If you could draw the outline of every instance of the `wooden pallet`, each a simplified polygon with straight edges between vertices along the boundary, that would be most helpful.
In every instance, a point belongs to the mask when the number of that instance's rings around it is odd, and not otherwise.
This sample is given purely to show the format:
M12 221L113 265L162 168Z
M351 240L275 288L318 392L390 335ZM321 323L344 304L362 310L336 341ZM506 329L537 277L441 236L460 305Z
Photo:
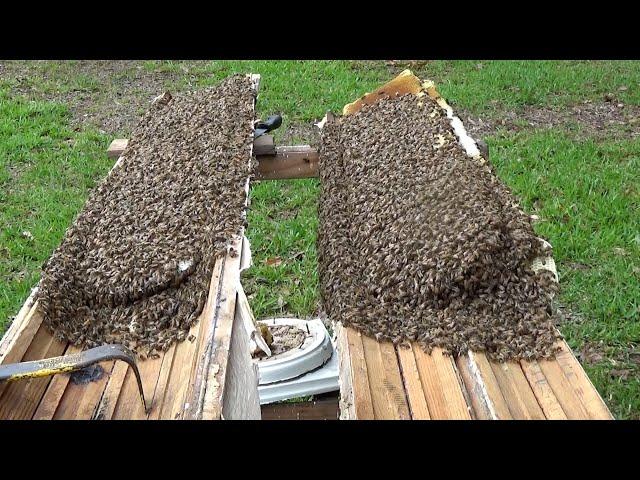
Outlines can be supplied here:
M513 362L499 363L488 360L485 354L469 352L466 356L455 358L444 355L438 347L428 355L415 343L409 348L395 347L389 342L380 342L337 324L336 329L339 354L341 419L612 419L610 412L566 343L560 341L561 352L555 359L536 362ZM343 108L343 115L356 113L363 105L374 103L384 96L396 96L406 94L429 95L452 117L451 109L440 96L431 81L423 83L408 70L384 85ZM477 150L478 161L485 161ZM464 129L458 119L458 128Z
M199 318L191 328L187 340L175 344L157 358L138 362L146 398L151 407L150 413L145 413L132 369L125 362L101 362L104 373L100 379L83 385L74 383L69 373L0 384L0 419L212 419L233 418L260 419L260 410L257 386L257 371L249 352L249 338L239 309L236 309L238 287L240 283L240 269L249 253L242 231L231 247L240 254L228 253L217 260L214 267L207 302ZM79 352L77 347L55 339L43 323L43 316L34 298L35 289L0 342L0 364L42 359ZM124 157L119 157L112 170L118 169ZM253 76L255 88L258 88L259 76ZM247 178L246 192L248 197L249 182Z

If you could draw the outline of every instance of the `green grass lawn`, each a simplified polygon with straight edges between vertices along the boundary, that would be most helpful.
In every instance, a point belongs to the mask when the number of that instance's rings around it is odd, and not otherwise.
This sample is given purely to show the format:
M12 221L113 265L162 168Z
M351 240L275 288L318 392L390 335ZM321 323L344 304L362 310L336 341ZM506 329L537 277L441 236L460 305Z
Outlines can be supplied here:
M83 204L89 190L109 169L112 161L107 158L105 150L109 140L90 130L79 132L68 129L68 112L63 105L44 102L31 102L11 98L9 90L0 88L0 226L0 328L2 332L38 280L41 266L61 240L63 233Z
M567 318L560 327L574 351L598 352L586 358L585 368L617 418L640 418L640 222L638 188L640 181L640 137L601 135L593 139L574 124L550 129L523 128L516 132L499 129L486 139L499 175L520 196L525 209L542 217L535 229L552 243L561 281L560 299ZM60 102L30 101L15 93L15 82L5 81L0 86L0 329L6 326L39 278L39 268L60 240L96 180L104 176L112 164L104 152L111 138L92 127L70 129L71 110ZM454 107L478 116L499 119L502 112L547 107L562 109L586 100L601 102L603 95L614 92L618 101L633 106L640 106L640 62L570 62L439 61L418 63L414 69L422 76L434 79L442 93ZM317 180L258 182L252 185L248 235L252 245L255 266L242 279L256 317L279 315L313 316L318 310L316 256L315 252ZM261 73L260 114L284 113L283 130L320 119L328 109L339 113L342 106L397 74L404 66L385 67L384 63L332 61L319 62L219 61L211 62L140 62L143 72L170 75L170 88L178 90L211 84L236 71ZM98 99L104 89L100 77L85 73L72 75L79 62L60 65L51 62L37 66L47 76L22 79L22 84L32 82L42 92L79 90ZM136 70L120 72L110 80L135 82Z

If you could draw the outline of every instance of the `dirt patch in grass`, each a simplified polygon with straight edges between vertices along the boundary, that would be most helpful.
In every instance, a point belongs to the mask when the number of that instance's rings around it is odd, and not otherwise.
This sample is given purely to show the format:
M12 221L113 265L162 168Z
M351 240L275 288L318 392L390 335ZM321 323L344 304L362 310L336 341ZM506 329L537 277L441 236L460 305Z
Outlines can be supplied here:
M130 132L139 120L141 115L148 107L153 98L167 90L177 91L189 88L187 83L183 89L179 82L189 71L189 66L198 62L181 62L182 69L177 70L145 68L145 62L124 60L122 61L67 61L55 62L43 61L3 61L0 66L3 81L8 83L13 94L24 96L29 99L53 101L65 104L72 113L72 127L93 126L105 133L113 134Z
M535 107L526 107L519 111L510 111L500 112L490 116L479 117L462 110L459 114L471 136L480 139L495 135L498 131L517 132L522 130L541 129L557 129L574 132L579 138L618 139L624 138L632 139L640 136L640 107L632 105L625 105L614 100L596 103L588 101L565 108Z
M203 67L205 61L186 61L174 62L171 68L153 67L142 61L123 60L119 61L80 61L76 62L22 61L5 61L0 63L0 73L4 82L8 84L13 95L26 97L31 100L44 100L64 103L70 110L72 127L77 129L88 126L96 127L102 133L113 135L128 135L135 126L154 98L165 91L177 92L194 88L199 76L205 75ZM312 123L289 123L285 117L282 127L276 133L277 143L281 145L305 144L318 145L319 129Z

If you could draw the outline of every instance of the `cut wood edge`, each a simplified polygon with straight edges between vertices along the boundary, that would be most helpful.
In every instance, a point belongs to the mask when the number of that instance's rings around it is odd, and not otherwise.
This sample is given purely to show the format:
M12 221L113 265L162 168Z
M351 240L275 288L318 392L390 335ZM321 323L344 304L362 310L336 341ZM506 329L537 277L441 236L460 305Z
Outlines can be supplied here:
M217 309L214 320L214 329L209 350L209 363L204 370L206 378L204 396L202 406L198 408L198 417L204 419L221 419L225 381L226 381L227 367L230 350L231 338L233 331L238 286L240 281L240 263L242 244L242 236L234 242L233 247L236 252L235 256L229 254L224 258L222 282L218 296Z
M107 150L107 155L109 158L116 159L120 157L124 152L128 146L129 140L127 139L114 139L109 146Z
M340 322L333 322L333 329L335 333L336 344L337 348L339 377L338 379L339 387L339 420L357 419L355 411L351 364L350 355L350 351L346 333L344 328Z

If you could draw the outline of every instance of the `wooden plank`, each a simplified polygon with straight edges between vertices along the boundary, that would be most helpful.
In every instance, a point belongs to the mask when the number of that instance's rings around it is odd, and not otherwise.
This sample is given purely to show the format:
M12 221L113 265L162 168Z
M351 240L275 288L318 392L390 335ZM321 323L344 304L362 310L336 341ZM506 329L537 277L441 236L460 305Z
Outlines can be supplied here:
M121 156L128 144L129 140L127 139L114 139L111 143L107 150L107 157L115 159Z
M273 136L265 134L253 140L253 154L257 157L264 155L276 155L276 149Z
M195 342L185 341L176 344L174 357L160 414L160 419L176 420L182 418L184 411L185 398L189 380L188 376L191 369L192 363L195 359L194 353L196 348Z
M112 419L117 403L129 366L124 362L116 362L110 375L101 399L93 418L99 420L107 420Z
M467 391L469 395L469 400L472 405L476 418L490 420L505 419L509 419L513 418L501 391L492 369L484 353L480 352L468 352L467 355L459 356L456 360L456 364L461 375Z
M141 420L147 418L140 394L135 375L130 366L127 370L121 390L112 418L124 420ZM138 361L138 365L145 394L148 398L154 390L157 382L162 364L163 358L154 358L156 359L149 358L143 361Z
M430 414L433 419L471 419L470 408L466 402L451 357L445 356L440 348L434 348L430 354L426 354L420 346L414 343L412 346Z
M16 326L8 337L4 337L0 346L4 355L0 358L0 364L7 364L20 362L23 358L35 336L42 325L43 317L37 307L37 300L34 304L30 295L26 303L32 303L31 308L22 308L11 326ZM3 393L8 387L8 383L4 382L0 384L0 399Z
M75 419L82 420L88 420L92 419L102 397L104 391L109 379L109 376L114 366L114 361L105 361L98 364L103 368L104 373L100 379L84 384L77 384L69 380L52 418L57 419L71 420Z
M318 169L319 155L317 149L313 148L308 145L300 145L298 146L289 146L277 147L275 155L265 155L257 156L258 166L255 173L257 180L294 179L318 177Z
M549 384L537 361L521 361L520 363L523 371L530 385L535 396L547 419L552 420L565 420L567 418L559 402Z
M488 404L496 419L510 419L514 418L508 406L508 403L492 368L489 360L484 352L470 352L468 355L481 378L483 386L487 396Z
M201 418L206 419L220 419L222 411L222 396L226 378L228 361L237 297L237 288L240 281L240 253L232 257L229 253L224 259L221 290L218 299L218 311L215 318L211 360L205 371L207 379ZM239 253L242 247L242 238L234 242L232 247Z
M38 307L37 300L30 309L20 318L17 317L13 322L17 322L18 327L6 343L2 342L3 357L0 360L0 364L6 364L20 362L28 349L34 337L41 327L43 320L43 316Z
M258 389L258 365L253 362L250 351L250 337L243 318L243 310L237 305L235 311L229 357L227 368L227 378L225 384L222 411L222 418L230 420L240 419L255 420L260 420L261 416L260 401ZM244 293L240 287L239 295ZM252 316L250 310L246 315Z
M370 337L364 335L361 337L368 374L374 413L376 419L411 419L405 395L395 350L392 344L388 342L379 342Z
M5 361L4 358L12 345L13 340L18 332L24 330L28 324L27 318L32 312L32 307L35 301L35 297L39 288L36 285L32 290L29 296L22 306L18 313L13 320L3 336L0 340L0 364L8 363L12 363L12 361Z
M544 413L540 407L534 394L518 362L513 361L498 363L499 362L490 361L491 366L510 411L514 419L545 419Z
M405 347L401 346L397 347L397 352L402 372L402 377L404 381L404 385L407 395L411 413L411 418L415 420L427 420L431 419L428 408L413 350L413 347L410 345Z
M398 419L397 412L389 400L388 388L390 387L386 382L384 367L379 346L379 342L365 335L361 336L369 381L375 419L380 420Z
M339 413L339 401L337 397L333 397L309 402L285 403L281 403L265 405L261 406L261 416L263 420L337 420Z
M491 410L488 403L489 400L484 392L480 377L473 372L471 368L468 356L460 356L455 358L456 366L459 373L462 378L465 390L467 394L466 399L471 406L471 419L486 420L498 419Z
M588 414L563 372L556 359L551 360L539 360L538 363L548 383L561 406L567 418L571 420L576 419L589 419Z
M343 330L349 350L350 368L352 375L353 403L354 419L367 420L374 419L375 415L373 405L373 401L369 379L362 338L361 334L353 329L348 327L343 327Z
M160 418L163 407L172 368L175 355L176 346L174 343L165 353L162 357L160 370L155 388L153 394L153 398L150 411L147 419L155 420Z
M51 376L41 378L32 378L8 383L0 398L0 419L30 419L34 413L51 380ZM45 325L41 324L33 340L29 345L21 361L30 361L53 357L62 355L66 347L66 343L61 342L50 335Z
M32 418L35 420L51 420L54 416L60 401L60 399L63 395L70 381L70 374L60 374L53 377L49 385Z
M215 319L222 279L224 262L219 258L215 263L209 288L209 291L206 303L198 321L203 323L197 343L195 363L190 375L188 388L185 402L189 404L184 416L187 419L196 419L198 415L198 410L202 403L205 387L204 383L206 379L204 373L210 351L207 349L212 347L212 343L213 333L215 329ZM240 257L241 259L244 252L241 252Z
M377 342L382 362L384 375L384 383L386 387L387 401L394 411L394 417L399 419L410 420L411 416L402 378L397 355L394 345L390 342Z
M354 404L353 381L353 376L351 368L351 356L347 339L347 333L341 323L337 322L333 322L333 329L335 333L336 343L336 352L338 356L338 373L339 395L339 409L340 413L339 417L342 421L356 418Z
M567 379L572 386L590 418L593 419L614 419L608 408L584 370L565 341L560 341L560 346L561 350L557 355L556 359Z

